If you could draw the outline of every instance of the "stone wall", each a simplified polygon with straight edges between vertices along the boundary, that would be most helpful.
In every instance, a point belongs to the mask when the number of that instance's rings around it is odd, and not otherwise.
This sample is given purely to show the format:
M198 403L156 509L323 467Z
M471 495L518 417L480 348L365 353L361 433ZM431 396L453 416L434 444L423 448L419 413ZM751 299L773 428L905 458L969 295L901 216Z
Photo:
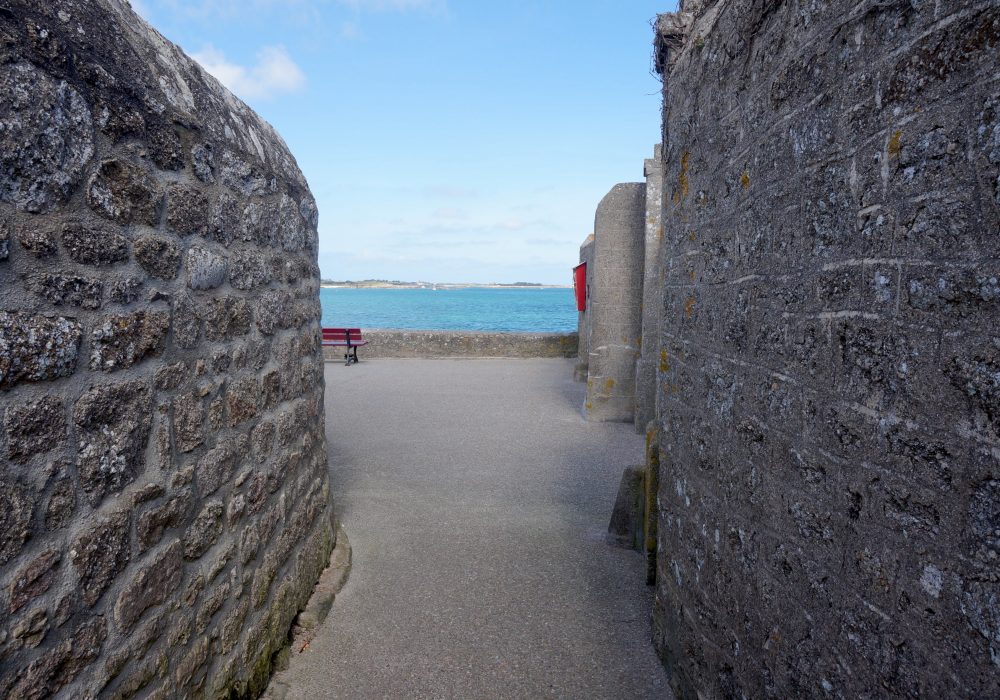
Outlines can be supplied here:
M657 64L664 70L667 246L663 348L667 354L660 374L661 508L655 620L659 649L682 697L998 697L1000 691L1000 334L1000 5L988 2L776 2L721 0L699 4L692 17L662 17L660 29L669 40L678 27L691 26L675 57L661 37Z
M653 158L644 161L644 175L646 179L646 193L645 232L643 254L640 355L636 363L636 399L634 420L637 431L644 431L648 423L655 419L657 372L661 359L659 341L663 302L662 267L664 254L662 217L663 199L663 175L662 144L656 144Z
M469 331L386 330L366 330L362 334L369 344L358 349L358 356L361 361L377 358L498 357L512 358L547 357L575 357L577 353L577 334L535 333L492 333ZM324 354L328 361L343 361L344 348L334 347L324 347Z
M270 664L333 547L323 428L315 204L291 155L274 130L131 12L123 0L6 1L0 8L0 693L4 697L154 697L255 695L265 684Z
M599 204L595 217L593 277L589 312L590 328L587 391L584 413L588 420L630 422L634 420L636 363L642 330L641 306L644 259L645 183L623 183L614 186Z

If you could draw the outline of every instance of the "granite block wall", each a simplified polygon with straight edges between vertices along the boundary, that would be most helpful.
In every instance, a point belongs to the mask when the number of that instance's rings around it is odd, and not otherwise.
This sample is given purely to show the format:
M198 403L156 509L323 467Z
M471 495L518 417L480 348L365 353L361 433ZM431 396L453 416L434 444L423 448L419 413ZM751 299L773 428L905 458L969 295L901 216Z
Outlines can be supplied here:
M719 0L684 4L681 15L660 17L657 61L664 78L666 276L659 390L661 458L659 545L655 619L657 645L681 697L998 697L1000 690L1000 284L1000 8L996 2L892 2Z
M636 364L636 384L635 426L637 431L644 432L648 423L655 419L657 384L657 372L660 362L660 325L663 313L663 294L662 271L664 250L662 214L663 202L663 175L662 144L657 144L654 148L653 158L644 160L644 175L646 179L645 216L645 233L643 251L640 354Z
M317 210L305 180L275 131L118 0L6 1L0 10L0 697L252 697L263 689L271 663L334 545L324 442L322 360L318 340Z

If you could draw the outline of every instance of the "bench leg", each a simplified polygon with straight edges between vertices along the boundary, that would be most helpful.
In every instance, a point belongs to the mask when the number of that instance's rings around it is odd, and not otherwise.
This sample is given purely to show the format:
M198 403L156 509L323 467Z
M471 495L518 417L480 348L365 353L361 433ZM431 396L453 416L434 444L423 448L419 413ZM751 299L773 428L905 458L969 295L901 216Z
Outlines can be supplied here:
M353 346L353 361L356 365L359 361L357 354L357 346Z

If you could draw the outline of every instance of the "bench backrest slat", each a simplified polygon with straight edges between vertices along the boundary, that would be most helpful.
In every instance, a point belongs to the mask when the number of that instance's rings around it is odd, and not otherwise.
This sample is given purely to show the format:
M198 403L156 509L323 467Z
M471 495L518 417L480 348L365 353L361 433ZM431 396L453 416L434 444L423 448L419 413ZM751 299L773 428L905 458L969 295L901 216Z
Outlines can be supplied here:
M364 340L360 328L322 328L322 337L323 341L336 342L361 342Z

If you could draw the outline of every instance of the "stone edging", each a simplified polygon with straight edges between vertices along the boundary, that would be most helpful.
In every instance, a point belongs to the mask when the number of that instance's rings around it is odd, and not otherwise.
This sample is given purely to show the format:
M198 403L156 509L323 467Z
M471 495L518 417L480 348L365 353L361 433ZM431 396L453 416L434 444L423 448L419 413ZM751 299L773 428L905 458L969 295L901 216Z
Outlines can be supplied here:
M576 357L578 350L578 337L576 333L509 333L466 331L406 330L386 329L363 329L363 335L369 343L357 351L361 360L381 358L436 358L459 357L531 358L546 357ZM324 351L324 358L330 362L342 361L343 349L335 347L326 347Z
M336 544L331 554L328 566L323 570L311 596L304 609L298 614L290 633L291 640L288 646L280 653L275 665L277 674L287 669L290 655L306 652L318 628L326 618L336 598L348 580L352 563L352 549L345 530L338 524L336 531ZM284 700L290 687L275 674L262 697L268 700Z

